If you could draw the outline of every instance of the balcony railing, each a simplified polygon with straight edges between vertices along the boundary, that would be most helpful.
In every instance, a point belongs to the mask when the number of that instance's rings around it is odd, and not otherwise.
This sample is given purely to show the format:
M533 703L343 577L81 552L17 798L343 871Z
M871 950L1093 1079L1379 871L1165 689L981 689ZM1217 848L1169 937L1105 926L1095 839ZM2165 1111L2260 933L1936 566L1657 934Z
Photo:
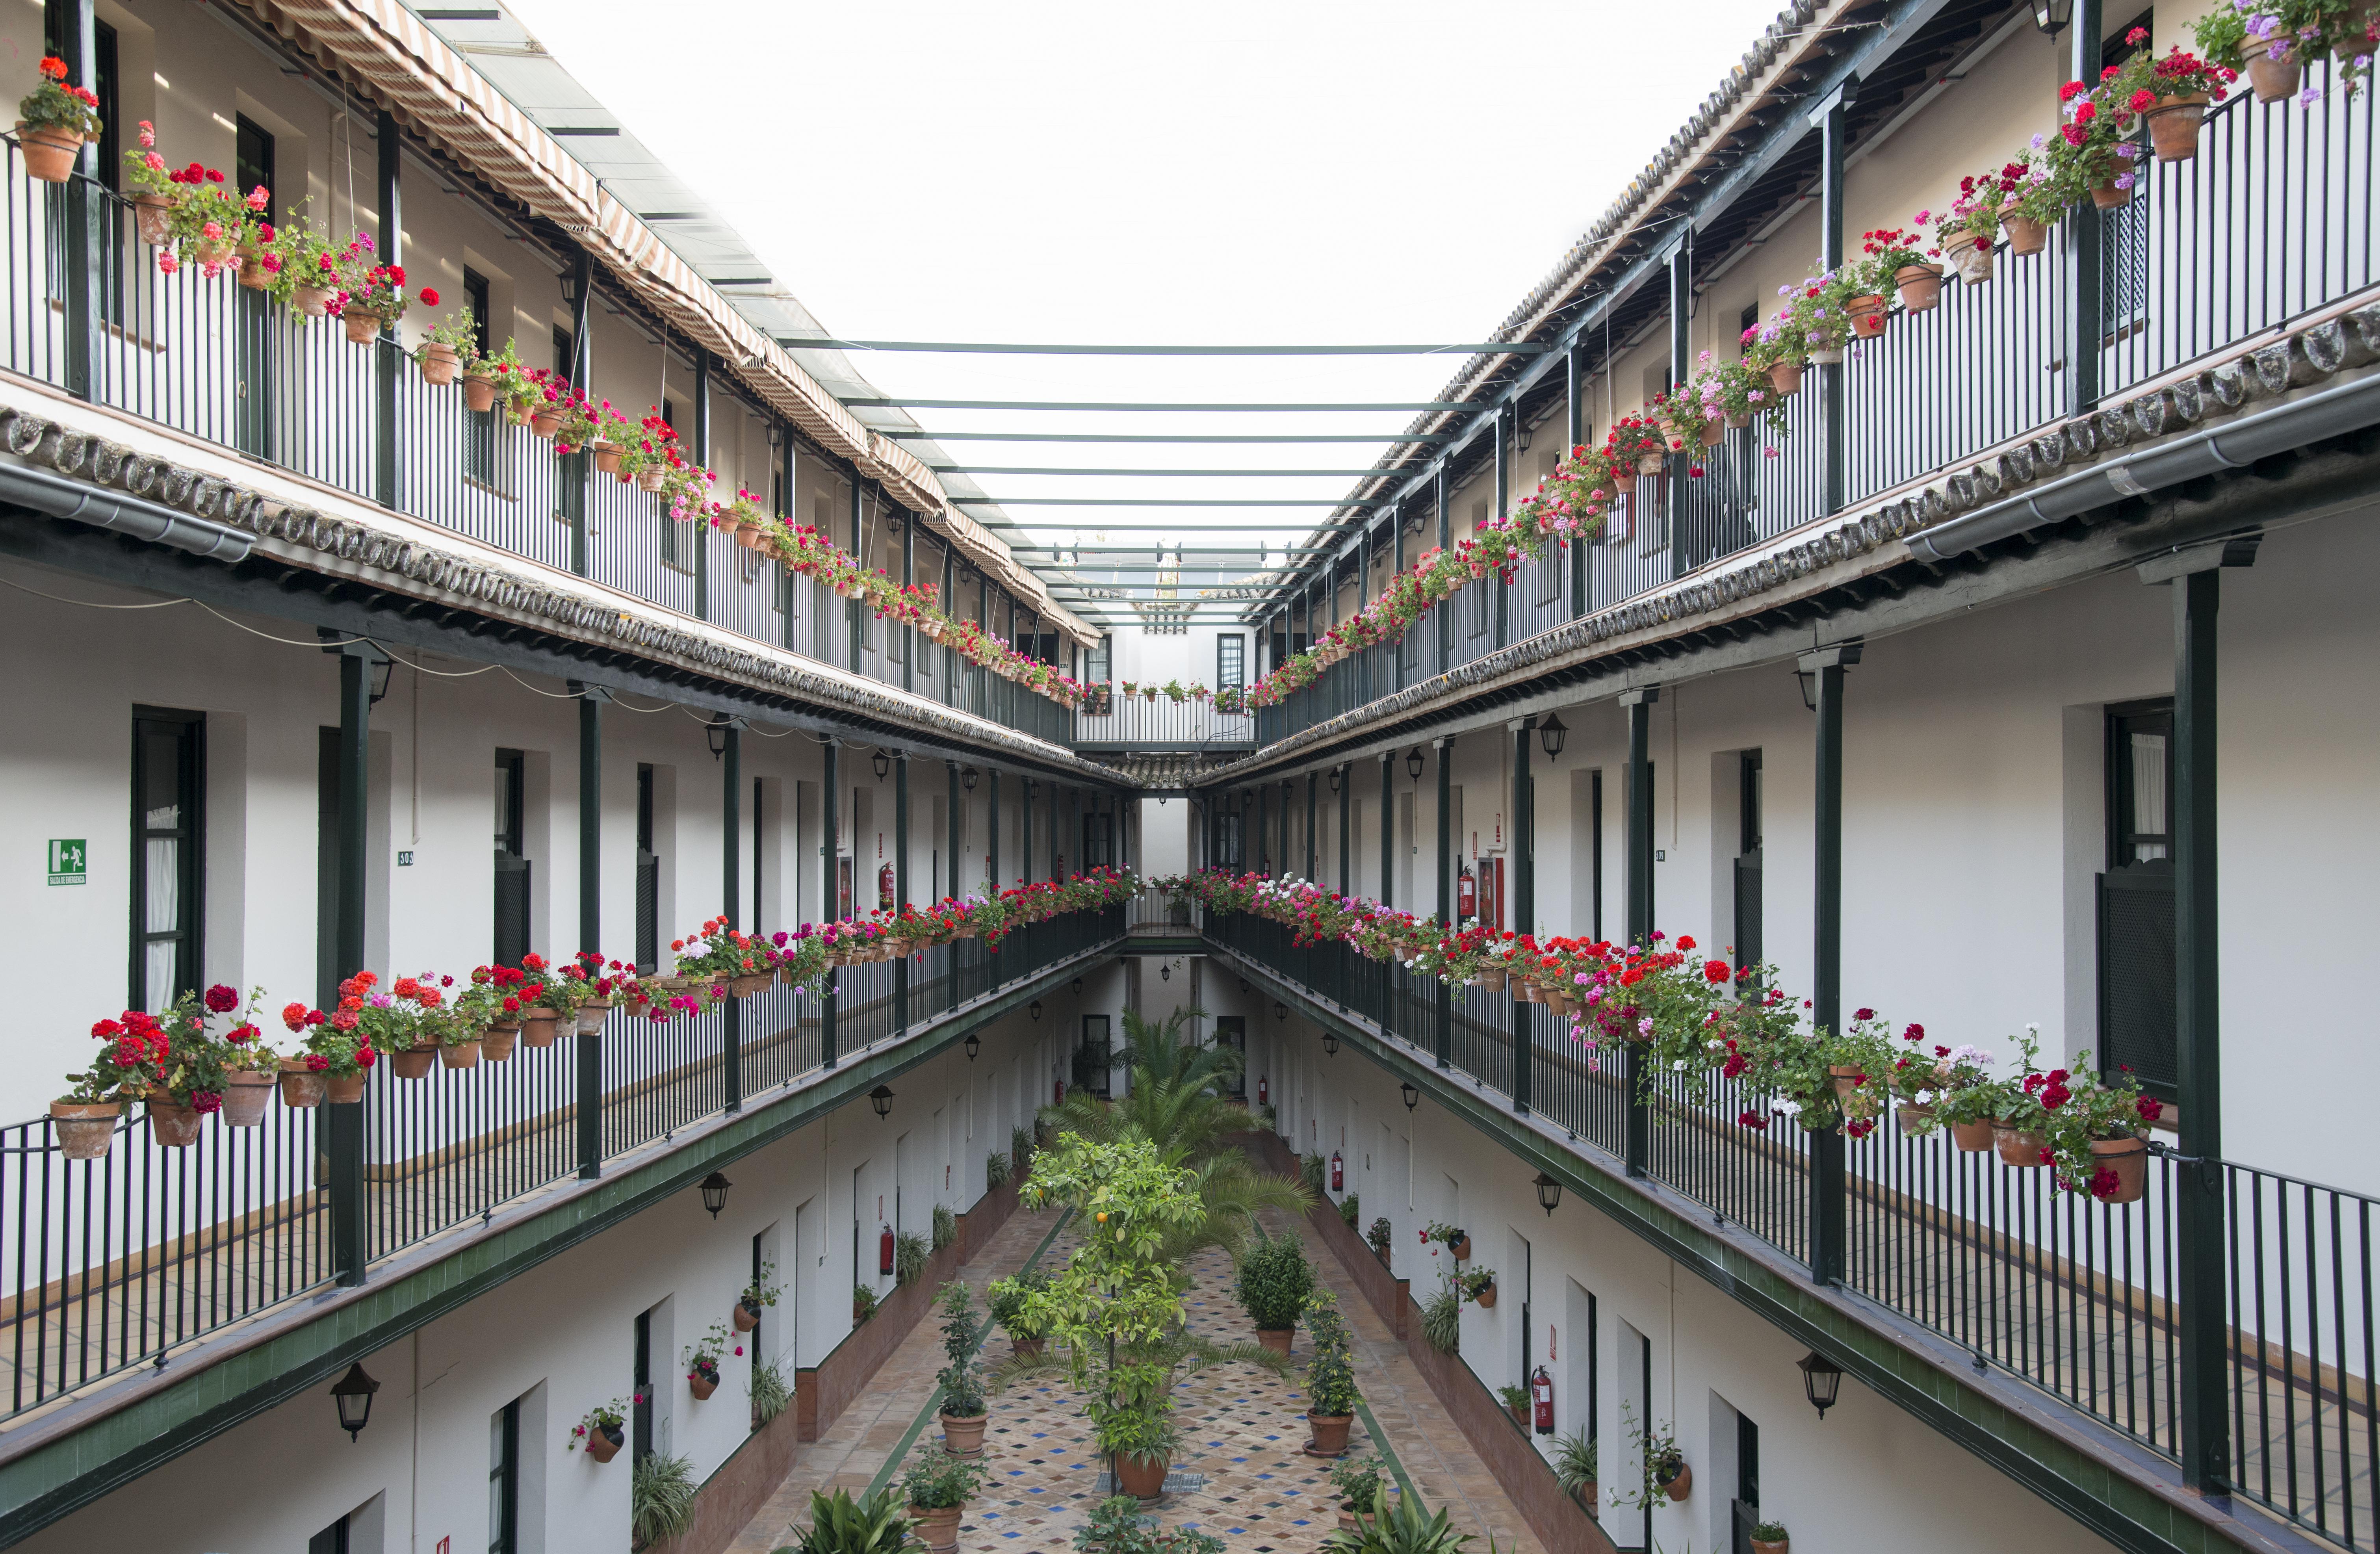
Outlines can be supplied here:
M840 967L830 1004L778 986L700 1015L656 1023L614 1010L598 1035L516 1049L510 1060L398 1080L382 1067L365 1087L361 1184L346 1198L329 1164L334 1108L295 1109L273 1101L256 1128L206 1123L195 1146L171 1149L154 1142L145 1114L118 1129L103 1159L68 1162L47 1118L0 1129L0 1342L7 1415L44 1403L330 1283L340 1274L334 1249L350 1215L369 1266L566 1179L664 1140L676 1131L818 1074L832 1019L833 1051L846 1058L905 1027L948 1014L1123 936L1126 910L1121 906L1022 926L993 950L974 940L934 948L915 961ZM600 1140L590 1161L577 1126L581 1042L599 1046Z
M1162 692L1152 698L1137 693L1128 696L1113 686L1074 713L1071 736L1076 748L1128 750L1191 751L1218 748L1253 748L1257 735L1257 717L1249 711L1219 711L1211 701L1186 698L1177 703Z
M2099 273L2081 286L2074 220L2051 234L2046 252L2020 259L2002 244L1989 282L1972 285L1948 276L1933 310L1894 313L1883 337L1854 344L1845 365L1842 488L1847 504L1861 504L2071 417L2080 407L2070 363L2079 297L2097 295L2097 322L2080 348L2095 351L2099 401L2118 400L2194 362L2367 291L2380 282L2374 242L2374 94L2347 94L2323 60L2309 67L2321 101L2262 105L2244 91L2209 113L2194 159L2172 164L2142 158L2143 184L2126 208L2077 218L2098 225ZM1689 572L1828 516L1828 437L1817 369L1784 407L1785 430L1735 430L1620 498L1598 540L1520 571L1512 586L1471 584L1411 627L1402 647L1376 648L1330 666L1313 686L1258 715L1265 745L1557 625L1670 584Z
M2167 1458L2180 1458L2182 1374L2175 1203L2180 1172L2204 1169L2220 1184L2227 1234L2209 1254L2222 1260L2227 1295L2224 1373L2206 1381L2228 1399L2233 1489L2308 1531L2358 1552L2380 1548L2372 1471L2380 1455L2380 1409L2374 1397L2375 1256L2380 1256L2380 1200L2230 1162L2152 1157L2145 1198L2118 1207L2057 1189L2052 1171L2007 1167L1992 1153L1961 1153L1947 1134L1909 1138L1889 1124L1846 1147L1847 1288L1925 1327ZM1810 1257L1811 1168L1807 1135L1781 1116L1758 1132L1736 1123L1753 1099L1724 1080L1701 1105L1670 1095L1653 1104L1644 1172L1802 1261ZM1627 1159L1628 1097L1622 1075L1540 1006L1475 987L1451 990L1445 1058L1457 1076L1511 1100L1517 1033L1530 1063L1529 1106L1620 1162ZM1334 943L1294 947L1287 927L1243 914L1208 915L1207 937L1358 1019L1428 1050L1437 1045L1439 985Z

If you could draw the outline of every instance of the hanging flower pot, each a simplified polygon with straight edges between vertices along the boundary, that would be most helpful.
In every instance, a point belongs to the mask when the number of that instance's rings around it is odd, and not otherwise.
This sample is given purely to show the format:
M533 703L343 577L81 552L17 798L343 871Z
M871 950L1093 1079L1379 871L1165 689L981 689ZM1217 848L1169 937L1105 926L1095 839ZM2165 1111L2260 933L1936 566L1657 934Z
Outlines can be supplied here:
M1496 1284L1491 1281L1480 1288L1474 1297L1476 1305L1482 1309L1491 1309L1495 1306L1497 1299Z
M342 319L346 341L350 344L361 346L370 344L380 336L383 322L375 315L350 310L343 312Z
M1693 1478L1691 1467L1681 1459L1673 1459L1669 1463L1660 1464L1666 1472L1657 1470L1656 1486L1674 1502L1683 1502L1691 1492Z
M2210 99L2205 93L2180 96L2159 96L2157 105L2144 114L2153 146L2159 163L2177 163L2193 159Z
M51 1102L49 1110L53 1128L66 1159L79 1160L96 1159L105 1157L123 1111L121 1103L86 1103L60 1100Z
M254 1070L240 1070L227 1073L221 1108L221 1120L225 1126L243 1128L260 1126L277 1079L276 1074Z
M166 197L152 191L143 190L133 195L130 201L133 208L137 236L142 243L154 247L163 247L171 241L171 222L173 204Z
M1934 1116L1934 1107L1908 1100L1896 1111L1896 1120L1900 1132L1905 1135L1919 1132Z
M717 1390L719 1379L716 1372L698 1369L689 1374L688 1386L693 1397L698 1401L707 1401Z
M2141 1201L2146 1191L2147 1140L2137 1135L2131 1138L2090 1141L2090 1149L2095 1164L2102 1172L2111 1172L2116 1179L2113 1190L2103 1195L2094 1192L2094 1196L2105 1204L2120 1205Z
M1640 475L1659 474L1666 467L1667 454L1651 453L1640 455L1636 462Z
M2375 15L2380 15L2380 0L2362 0L2361 4L2350 5L2347 10L2334 45L2334 56L2342 66L2371 51L2366 37Z
M1491 970L1481 970L1474 979L1475 985L1490 990L1501 990L1506 987L1507 973L1500 969Z
M1973 232L1963 232L1951 238L1945 248L1945 253L1964 284L1972 285L1985 284L1993 277L1994 250L1990 243Z
M613 1000L595 998L585 1001L578 1009L575 1026L575 1033L581 1036L600 1034L613 1004Z
M2030 257L2041 254L2046 249L2048 228L2043 222L2022 215L2010 215L2003 218L2003 226L2010 237L2010 251L2012 257Z
M555 1039L559 1013L551 1007L537 1005L521 1011L523 1045L534 1048L552 1046Z
M2019 1130L2001 1121L1996 1121L1991 1124L1996 1147L2002 1164L2020 1169L2037 1169L2048 1163L2042 1158L2047 1153L2046 1139L2041 1133Z
M1724 424L1727 430L1742 430L1751 424L1751 414L1747 412L1729 412L1724 418Z
M455 347L441 342L430 342L423 346L419 359L424 381L433 386L449 386L455 382L460 372L460 357Z
M1461 1262L1469 1260L1472 1250L1472 1241L1465 1232L1449 1244L1450 1252L1456 1261Z
M1514 977L1512 981L1512 990L1517 1002L1541 1004L1546 1002L1543 992L1535 983L1524 978Z
M728 982L730 996L738 999L750 997L763 990L772 979L771 974L762 973L731 977Z
M1902 266L1894 273L1895 287L1905 310L1912 313L1931 310L1938 304L1940 286L1944 272L1938 265L1921 262Z
M366 1082L366 1074L359 1072L347 1076L325 1075L325 1091L328 1101L333 1104L358 1104L362 1101Z
M290 297L290 308L301 317L317 318L327 316L337 293L330 289L302 285L293 287Z
M507 1062L514 1054L519 1033L518 1026L492 1025L482 1031L480 1043L482 1056L488 1062Z
M1346 1454L1354 1414L1325 1415L1308 1413L1307 1417L1312 1439L1305 1450L1307 1454L1322 1457L1336 1458Z
M279 1079L284 1104L292 1108L308 1109L322 1104L326 1092L325 1075L310 1068L303 1058L285 1058L280 1061Z
M273 273L264 268L262 249L254 241L244 241L238 246L236 255L237 261L237 273L238 284L242 288L261 292L269 291L274 277Z
M1880 337L1884 334L1888 318L1887 299L1879 295L1870 294L1851 298L1845 308L1851 318L1854 337L1864 339Z
M533 418L531 407L528 403L520 401L514 401L508 407L509 418L513 424L525 427L531 426Z
M557 407L549 405L535 407L527 420L534 435L547 439L552 438L560 429L563 412Z
M483 413L492 409L495 397L495 387L492 377L476 371L465 374L464 382L466 407L470 411Z
M2247 74L2257 102L2267 104L2284 101L2296 94L2301 76L2301 66L2293 58L2276 58L2272 52L2270 41L2250 38L2242 49Z
M590 441L587 447L592 455L595 467L600 473L617 474L620 469L623 450L621 446L606 438L597 437Z
M427 1077L439 1060L436 1043L424 1043L412 1048L389 1053L388 1060L393 1073L400 1079L419 1079Z
M1713 417L1703 423L1700 431L1700 442L1705 447L1716 446L1723 442L1728 423L1724 418Z
M663 488L664 471L659 468L648 468L638 471L635 478L637 485L644 492L657 493Z
M175 1148L188 1147L197 1140L202 1118L193 1106L174 1100L171 1092L161 1087L152 1087L146 1105L153 1139L161 1147Z
M2119 209L2129 204L2131 199L2131 189L2109 184L2094 187L2091 190L2091 197L2095 207L2101 210Z
M475 1038L456 1043L440 1043L437 1049L438 1054L444 1066L451 1069L475 1068L480 1062L483 1049L481 1039Z
M19 149L28 175L38 181L61 185L70 180L83 141L82 137L71 131L54 127L31 128L19 120L16 127Z
M1771 365L1767 371L1772 389L1780 396L1789 397L1799 392L1802 382L1804 368L1800 363L1780 361Z
M750 1332L757 1328L760 1319L760 1310L757 1304L747 1299L739 1299L731 1315L734 1330L739 1333Z
M1957 1149L1961 1152L1978 1153L1993 1147L1994 1131L1990 1121L1974 1122L1955 1122L1950 1124L1950 1131Z
M584 1440L584 1449L589 1458L598 1463L606 1463L613 1458L625 1443L625 1436L620 1426L606 1425L590 1431Z

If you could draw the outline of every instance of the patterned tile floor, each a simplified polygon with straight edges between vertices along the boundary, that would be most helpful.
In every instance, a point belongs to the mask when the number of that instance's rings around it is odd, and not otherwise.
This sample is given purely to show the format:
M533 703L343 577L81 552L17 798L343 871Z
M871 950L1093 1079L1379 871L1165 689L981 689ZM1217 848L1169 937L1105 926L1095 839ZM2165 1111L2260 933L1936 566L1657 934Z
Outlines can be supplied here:
M1175 1395L1186 1442L1176 1470L1204 1481L1170 1494L1153 1513L1162 1524L1191 1526L1221 1537L1232 1554L1309 1554L1336 1524L1326 1461L1306 1455L1302 1376L1232 1364L1185 1377ZM1062 1380L1021 1382L995 1395L984 1461L990 1477L961 1524L961 1549L1067 1554L1099 1496L1102 1472L1079 1401ZM1460 1529L1481 1536L1471 1554L1486 1554L1486 1534L1507 1554L1542 1554L1540 1548L1404 1354L1329 1253L1319 1253L1317 1269L1355 1324L1357 1380L1368 1405L1351 1434L1351 1457L1371 1451L1376 1424L1399 1473L1433 1508L1447 1506ZM862 1403L803 1455L784 1485L731 1552L759 1554L793 1541L806 1521L809 1487L892 1482L909 1457L940 1450L939 1430L928 1414L939 1330L928 1322L905 1342ZM1195 1262L1186 1303L1193 1329L1234 1342L1253 1337L1231 1293L1229 1259L1210 1252ZM1054 1222L1054 1216L1018 1217L965 1275L978 1287L1024 1263ZM1061 1231L1041 1256L1061 1262L1075 1244L1071 1231ZM985 1358L1003 1358L1006 1342L995 1333ZM1300 1328L1293 1360L1305 1358L1306 1331ZM1295 1233L1282 1221L1272 1233Z

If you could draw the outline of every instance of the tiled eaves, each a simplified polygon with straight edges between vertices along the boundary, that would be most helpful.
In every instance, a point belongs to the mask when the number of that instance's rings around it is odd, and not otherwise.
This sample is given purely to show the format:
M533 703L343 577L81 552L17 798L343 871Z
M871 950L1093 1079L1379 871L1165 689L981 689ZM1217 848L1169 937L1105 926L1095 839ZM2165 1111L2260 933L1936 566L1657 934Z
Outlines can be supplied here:
M349 577L414 599L452 605L535 627L579 644L629 653L667 669L688 671L753 691L873 720L1112 783L1133 782L1132 776L983 718L952 710L917 696L813 666L792 653L747 650L677 623L658 606L622 603L549 581L539 565L430 544L395 529L290 501L168 456L0 402L0 450L40 467L248 534L293 565Z
M1571 667L1668 642L1730 619L1812 596L1846 580L1843 564L1859 563L1852 576L1884 571L1911 559L1907 538L2046 480L2077 473L2103 456L2176 438L2205 424L2380 361L2380 301L2373 301L1998 448L1981 459L1946 469L1920 487L1901 490L1862 508L1816 522L1739 557L1711 564L1674 584L1580 618L1314 725L1206 776L1225 782L1421 710L1555 667Z

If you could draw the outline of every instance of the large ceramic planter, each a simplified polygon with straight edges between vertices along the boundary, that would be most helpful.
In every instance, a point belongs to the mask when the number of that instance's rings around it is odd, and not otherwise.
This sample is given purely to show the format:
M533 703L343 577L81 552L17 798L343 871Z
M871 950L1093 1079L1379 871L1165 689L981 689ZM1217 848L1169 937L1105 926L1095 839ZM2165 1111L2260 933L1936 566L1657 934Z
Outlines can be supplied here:
M20 152L28 175L38 181L63 185L70 179L83 141L79 134L53 127L30 128L24 121L18 121L16 129Z
M188 1147L197 1140L202 1119L193 1106L174 1101L169 1091L153 1087L146 1105L153 1139L162 1147L175 1148Z
M361 1072L348 1076L323 1075L326 1099L333 1104L359 1104L363 1099L367 1075Z
M455 347L441 342L431 342L422 346L419 360L424 381L433 386L452 386L460 375L460 358Z
M938 1415L944 1431L944 1450L950 1455L971 1458L982 1454L989 1413L959 1417L944 1411Z
M104 1157L122 1114L121 1103L85 1103L59 1100L51 1102L48 1114L65 1157L69 1159L89 1160Z
M1267 1351L1286 1357L1291 1354L1294 1329L1293 1328L1272 1329L1257 1329L1257 1339L1261 1347Z
M1992 1125L1995 1144L2002 1164L2021 1169L2037 1169L2048 1163L2041 1158L2046 1151L2046 1138L2040 1133L2016 1129L1996 1121Z
M590 1433L584 1443L584 1448L589 1459L599 1463L609 1463L625 1443L625 1432L617 1426L604 1426Z
M959 1526L964 1512L964 1507L927 1508L910 1505L907 1512L916 1523L914 1534L928 1550L952 1550L957 1548Z
M1137 1458L1129 1453L1120 1452L1113 1459L1116 1473L1118 1492L1134 1496L1146 1504L1161 1499L1170 1463L1165 1457Z
M1925 261L1902 266L1896 271L1893 278L1898 294L1905 310L1912 313L1930 310L1938 305L1940 287L1944 272L1940 267Z
M522 1043L529 1047L551 1047L555 1040L558 1011L542 1005L529 1007L522 1012Z
M481 1059L483 1049L482 1040L477 1038L451 1044L442 1043L437 1050L444 1066L451 1069L465 1069L478 1066Z
M2098 1197L2098 1201L2112 1205L2129 1204L2143 1199L2146 1190L2147 1141L2142 1137L2124 1139L2091 1141L2090 1149L2097 1168L2114 1172L2117 1185L2112 1192Z
M277 1081L277 1074L253 1070L227 1073L221 1111L221 1120L225 1126L243 1128L260 1126Z
M1334 1459L1346 1453L1354 1414L1321 1415L1310 1413L1306 1415L1313 1439L1305 1450L1308 1454Z
M2144 114L2154 151L2159 163L2176 163L2193 159L2197 149L2200 130L2207 112L2209 98L2204 94L2174 97L2159 96L2158 105Z

